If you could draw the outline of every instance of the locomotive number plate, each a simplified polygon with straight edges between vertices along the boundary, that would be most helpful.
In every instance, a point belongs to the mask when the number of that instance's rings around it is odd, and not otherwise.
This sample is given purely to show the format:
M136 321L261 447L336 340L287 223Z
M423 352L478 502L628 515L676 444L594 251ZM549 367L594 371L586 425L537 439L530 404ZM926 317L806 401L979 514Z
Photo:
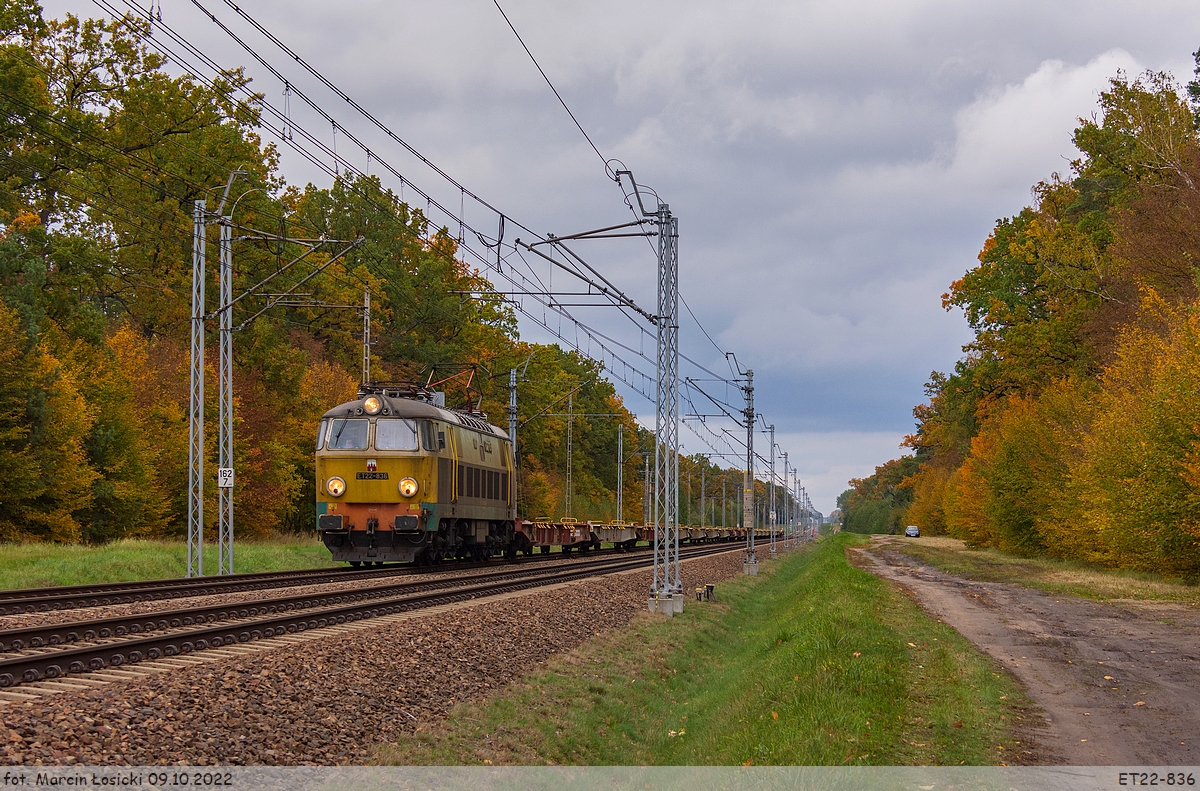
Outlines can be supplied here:
M389 480L388 472L356 472L356 480Z

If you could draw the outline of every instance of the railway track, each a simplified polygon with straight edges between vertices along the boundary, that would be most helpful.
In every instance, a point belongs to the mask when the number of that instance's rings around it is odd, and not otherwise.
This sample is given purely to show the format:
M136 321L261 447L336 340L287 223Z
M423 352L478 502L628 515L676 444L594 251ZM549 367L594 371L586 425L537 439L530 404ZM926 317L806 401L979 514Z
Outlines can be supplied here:
M90 642L202 624L297 610L310 607L363 601L402 594L455 587L468 582L493 582L527 576L531 571L518 564L487 570L482 570L429 580L408 581L316 594L296 594L247 602L226 602L209 606L186 606L169 610L0 630L0 653L11 652L83 642ZM346 577L338 577L333 581L342 582Z
M0 660L0 688L175 656L408 611L649 566L654 558L648 554L608 556L553 568L508 568L488 573L330 593L317 593L217 607L183 608L166 612L78 622L0 632L0 643L17 653ZM740 550L740 546L712 545L683 549L681 560ZM111 639L104 639L101 630L108 630Z
M318 569L231 575L223 577L202 577L9 590L0 591L0 615L44 612L178 598L183 598L324 583L336 581L352 581L487 568L488 562L457 562L428 566L391 565L369 569ZM500 561L507 566L533 564L565 559L563 553L539 553L510 561ZM626 553L608 550L590 550L590 556L622 555ZM634 551L646 551L647 546Z

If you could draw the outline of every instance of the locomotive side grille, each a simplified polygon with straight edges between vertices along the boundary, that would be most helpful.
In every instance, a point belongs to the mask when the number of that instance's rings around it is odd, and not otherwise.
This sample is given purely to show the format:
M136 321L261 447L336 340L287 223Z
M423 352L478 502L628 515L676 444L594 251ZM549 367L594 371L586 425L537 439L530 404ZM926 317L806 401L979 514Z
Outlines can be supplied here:
M450 460L446 458L438 458L438 501L443 503L448 502L452 499L452 465Z
M461 464L458 464L458 475L457 496L461 497L499 501L508 501L509 473ZM451 488L449 480L450 462L444 459L439 459L439 499L448 501Z

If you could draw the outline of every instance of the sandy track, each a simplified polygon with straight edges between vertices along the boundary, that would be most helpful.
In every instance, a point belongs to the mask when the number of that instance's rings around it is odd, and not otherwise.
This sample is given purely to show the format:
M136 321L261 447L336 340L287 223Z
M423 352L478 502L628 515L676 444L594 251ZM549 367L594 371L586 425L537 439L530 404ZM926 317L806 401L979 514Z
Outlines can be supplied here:
M978 582L952 576L889 548L897 539L879 537L866 549L851 550L859 566L897 584L928 612L953 627L1017 678L1040 709L1026 738L1036 744L1038 762L1082 765L1200 765L1200 608L1178 603L1120 601L1104 603L1060 595L1051 595L1010 584Z

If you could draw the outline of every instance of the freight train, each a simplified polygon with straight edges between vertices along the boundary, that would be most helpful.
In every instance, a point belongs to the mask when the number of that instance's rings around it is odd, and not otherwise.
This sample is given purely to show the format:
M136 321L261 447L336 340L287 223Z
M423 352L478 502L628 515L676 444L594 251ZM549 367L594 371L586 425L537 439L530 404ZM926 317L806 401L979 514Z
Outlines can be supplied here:
M437 394L416 386L362 386L357 398L327 411L321 418L316 439L316 509L318 534L335 559L355 566L404 561L426 566L447 559L483 560L500 555L510 558L559 546L564 553L585 552L609 542L619 550L631 550L652 540L653 529L621 522L602 524L544 517L526 521L516 516L514 459L509 436L479 412L447 409L437 403ZM746 538L743 529L680 527L680 541L695 543Z

